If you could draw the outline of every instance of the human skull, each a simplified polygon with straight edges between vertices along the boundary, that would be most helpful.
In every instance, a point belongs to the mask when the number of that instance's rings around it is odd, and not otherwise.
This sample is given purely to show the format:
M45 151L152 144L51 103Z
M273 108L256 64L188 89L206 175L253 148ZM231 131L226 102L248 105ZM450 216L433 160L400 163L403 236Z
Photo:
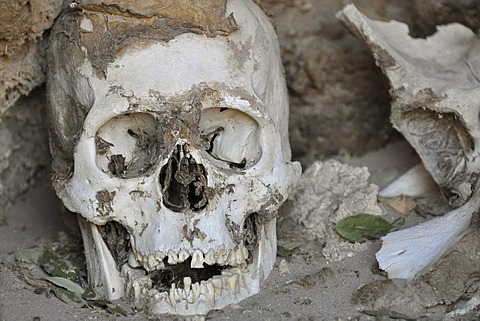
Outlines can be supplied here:
M385 22L371 20L359 12L353 5L349 5L337 15L354 34L367 43L373 53L376 61L390 81L392 101L392 123L405 137L418 153L427 169L452 205L457 206L464 204L472 195L480 169L480 125L479 121L480 109L480 58L480 40L471 29L459 24L440 26L435 34L425 39L415 39L410 37L407 25L395 21Z
M55 190L68 210L78 214L85 250L90 282L99 293L111 300L127 296L133 297L138 306L145 306L154 314L170 313L186 315L202 314L241 300L258 292L261 283L272 269L276 254L275 212L292 190L301 172L300 164L290 161L290 148L288 140L288 100L276 38L267 16L251 1L144 1L137 3L119 0L75 3L58 21L51 35L48 89Z

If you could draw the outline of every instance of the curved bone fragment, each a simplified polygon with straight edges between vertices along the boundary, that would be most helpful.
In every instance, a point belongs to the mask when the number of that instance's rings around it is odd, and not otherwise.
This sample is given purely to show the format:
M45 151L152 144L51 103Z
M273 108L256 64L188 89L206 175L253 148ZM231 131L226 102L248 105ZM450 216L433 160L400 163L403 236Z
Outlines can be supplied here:
M477 189L476 193L465 205L450 212L441 217L436 218L410 228L390 233L382 238L383 244L381 249L376 255L380 268L388 272L389 278L395 278L412 279L436 260L461 238L468 230L473 213L477 211L480 205L480 196Z
M415 197L423 195L429 192L436 187L435 183L429 173L421 163L419 163L403 174L398 178L378 193L379 197L389 198L403 195L411 197Z
M471 196L475 174L480 167L477 155L480 141L480 133L478 120L480 93L480 66L479 62L480 39L473 31L462 25L455 23L437 27L438 31L433 35L425 39L410 37L407 25L394 21L388 22L374 21L367 18L352 5L347 5L337 16L352 32L369 46L378 65L390 81L392 101L392 123L405 137L418 153L427 169L452 205L462 206Z
M480 66L479 61L480 39L473 31L459 24L451 24L437 27L438 31L433 35L425 39L415 39L410 37L407 25L395 21L383 22L370 20L356 9L355 5L347 5L337 16L352 32L369 46L378 65L390 80L392 100L392 123L405 137L418 153L424 165L449 201L459 207L443 216L408 229L391 233L384 237L382 249L377 253L377 259L381 268L387 271L390 278L402 278L411 279L437 259L467 231L472 215L480 206L480 197L474 183L480 167L479 161L480 131L478 119L480 108Z

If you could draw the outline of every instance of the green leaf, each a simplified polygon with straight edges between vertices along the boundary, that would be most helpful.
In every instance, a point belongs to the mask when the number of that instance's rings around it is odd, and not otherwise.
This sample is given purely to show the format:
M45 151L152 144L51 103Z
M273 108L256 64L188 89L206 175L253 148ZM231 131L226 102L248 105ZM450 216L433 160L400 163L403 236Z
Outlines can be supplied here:
M26 249L20 250L14 253L14 257L16 261L20 261L20 262L36 264L39 259L43 253L43 250L42 250L38 248L33 248L29 249Z
M70 280L76 280L78 274L75 267L67 260L61 258L48 249L40 259L39 262L40 265L46 273L53 277L59 277L66 278Z
M83 296L82 295L85 291L81 286L65 278L59 277L46 277L45 279L53 284L57 286L65 289L79 296Z
M294 249L301 245L301 243L291 242L282 241L278 241L277 244L277 255L281 257L286 257L290 256Z
M336 225L336 229L338 234L349 241L354 242L362 242L368 239L377 239L387 234L393 227L392 225L381 217L369 214L362 213L357 215L347 217L339 221Z
M408 321L415 321L418 319L414 318L413 318L401 313L384 309L379 309L381 310L368 310L360 311L363 313L370 316L384 316L393 319L400 319Z

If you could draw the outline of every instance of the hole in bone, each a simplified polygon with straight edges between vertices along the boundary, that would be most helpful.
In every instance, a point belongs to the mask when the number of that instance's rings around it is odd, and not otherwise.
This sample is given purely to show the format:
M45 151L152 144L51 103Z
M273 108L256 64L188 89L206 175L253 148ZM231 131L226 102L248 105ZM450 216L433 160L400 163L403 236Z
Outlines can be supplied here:
M119 178L129 178L136 177L145 173L155 165L158 159L159 153L159 149L156 131L156 122L153 116L145 113L135 113L118 116L113 118L108 121L98 129L95 139L96 145L96 165L104 172Z
M448 182L457 166L474 147L473 140L464 125L451 113L444 113L442 114L429 110L416 109L404 114L404 121L409 137L407 137L412 145L416 148L423 160L425 165L429 170L436 181L440 184Z
M206 152L216 160L224 162L228 167L241 169L250 167L257 163L262 154L260 142L260 126L252 117L238 110L229 108L221 107L223 108L210 108L202 111L200 123L200 131L202 139L206 141L208 146Z
M116 222L112 221L100 226L98 226L98 230L114 259L117 265L117 268L120 270L123 265L128 261L129 252L131 248L130 241L130 237L127 230L120 224Z
M207 183L206 172L204 166L196 163L195 159L189 154L187 145L177 145L176 150L171 155L167 163L162 167L160 175L160 183L162 188L163 200L163 204L172 211L179 212L189 209L195 211L199 211L205 208L208 204L208 200L206 190Z
M225 266L211 265L204 264L204 268L200 269L193 269L190 267L191 261L191 256L186 261L173 265L167 265L161 269L153 272L149 275L153 282L155 288L161 292L170 290L171 284L175 283L178 288L183 288L184 286L183 281L184 277L190 277L192 281L192 284L198 282L209 279L216 275L220 275L222 270L229 268Z
M249 253L247 263L252 263L250 262L253 258L253 254L258 245L257 216L259 215L256 213L251 213L246 219L244 223L243 230L243 242Z

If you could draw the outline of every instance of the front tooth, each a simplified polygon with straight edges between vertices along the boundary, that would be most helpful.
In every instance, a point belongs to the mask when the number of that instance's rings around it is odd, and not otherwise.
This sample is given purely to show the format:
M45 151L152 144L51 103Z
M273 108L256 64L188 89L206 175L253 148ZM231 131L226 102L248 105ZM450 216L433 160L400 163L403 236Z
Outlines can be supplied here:
M192 301L193 303L197 301L200 295L200 285L197 281L196 283L192 284L192 295L193 293Z
M191 268L203 268L204 257L202 252L198 249L193 252L192 257L191 264Z
M156 252L155 254L155 258L157 262L156 265L156 269L163 268L165 267L165 265L163 261L165 254L162 252Z
M170 303L173 307L174 308L176 307L175 292L176 292L175 289L175 285L173 282L171 285L171 288L169 292L169 299Z
M167 256L168 254L168 261L167 259L168 264L174 265L175 264L178 262L178 257L177 255L173 250L169 250Z
M215 264L214 250L210 249L205 256L204 260L206 264L211 265Z
M192 282L190 277L184 277L183 280L185 292L186 292L188 296L188 294L190 291L191 286Z
M178 261L179 263L183 262L189 257L189 253L184 249L181 249L178 255Z
M223 282L222 277L216 276L209 281L212 283L214 290L215 294L218 296L220 296L222 292L223 284Z

